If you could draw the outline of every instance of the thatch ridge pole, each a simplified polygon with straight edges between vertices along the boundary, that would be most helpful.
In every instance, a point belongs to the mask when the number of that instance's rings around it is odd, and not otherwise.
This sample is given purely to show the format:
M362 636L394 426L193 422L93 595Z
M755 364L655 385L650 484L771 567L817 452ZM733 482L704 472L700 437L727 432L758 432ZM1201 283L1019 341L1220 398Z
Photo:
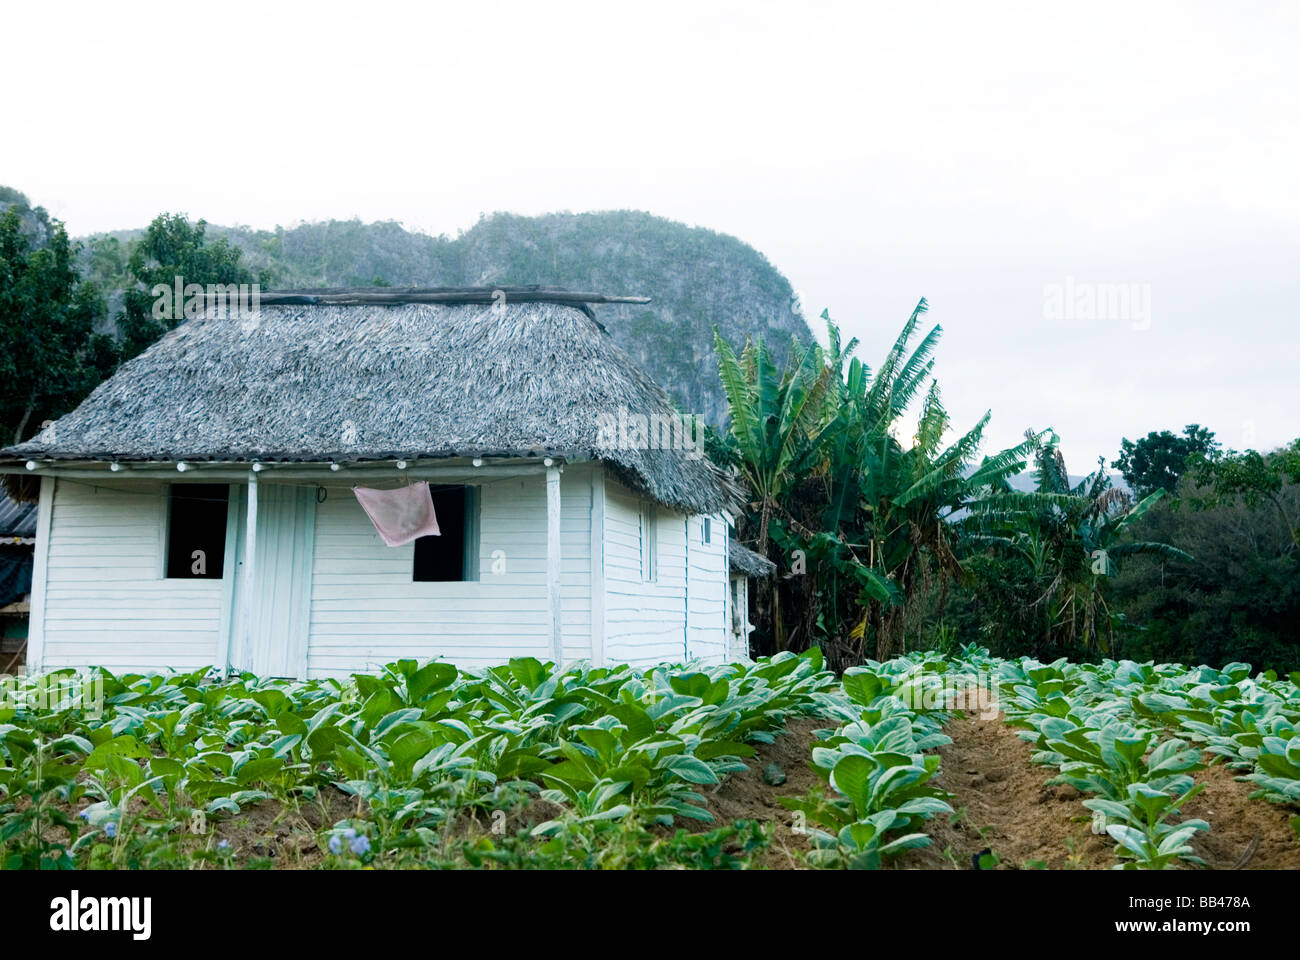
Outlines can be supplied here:
M560 468L552 463L546 467L547 521L547 594L552 650L557 668L562 668L564 662L563 649L561 605L561 513Z
M456 305L475 304L494 305L500 302L540 302L574 306L590 304L647 304L652 298L640 296L615 296L596 293L547 289L523 290L502 287L461 290L387 289L362 289L266 291L259 295L260 306L294 305L433 304Z

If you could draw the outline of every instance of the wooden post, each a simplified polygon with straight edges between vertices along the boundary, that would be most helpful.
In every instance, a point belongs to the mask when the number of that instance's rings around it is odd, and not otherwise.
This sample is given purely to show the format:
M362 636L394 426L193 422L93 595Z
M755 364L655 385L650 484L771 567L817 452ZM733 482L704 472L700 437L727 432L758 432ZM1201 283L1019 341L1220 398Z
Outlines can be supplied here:
M547 517L547 595L550 625L552 652L557 667L563 667L562 615L561 610L561 516L560 467L553 465L546 468Z
M253 651L253 636L255 589L255 564L257 544L256 540L258 503L258 473L250 469L248 477L243 588L241 600L242 607L241 644L240 669L247 670L254 666Z
M57 480L54 476L41 477L39 498L36 539L34 550L32 581L30 591L29 628L25 658L24 672L29 675L40 672L43 668L46 599L52 513Z
M690 576L692 555L691 528L692 517L688 514L684 519L684 539L685 547L683 575L683 657L685 661L690 661L692 657L690 638Z
M239 635L242 625L235 622L236 581L241 574L238 561L239 534L238 530L239 508L240 504L236 487L231 485L228 503L222 588L222 604L217 643L212 666L224 677L230 673L232 638Z

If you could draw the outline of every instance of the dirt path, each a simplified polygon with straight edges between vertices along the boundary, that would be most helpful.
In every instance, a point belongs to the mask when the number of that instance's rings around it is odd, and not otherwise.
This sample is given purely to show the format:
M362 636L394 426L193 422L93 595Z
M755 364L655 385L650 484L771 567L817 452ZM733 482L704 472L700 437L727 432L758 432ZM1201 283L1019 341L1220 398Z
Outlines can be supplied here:
M717 822L703 829L741 819L755 820L771 824L773 843L760 861L763 867L770 869L806 869L802 857L810 848L807 836L794 833L794 814L779 803L779 797L802 797L822 782L810 767L811 751L815 742L814 731L835 727L835 722L819 719L801 718L790 721L785 732L769 745L756 744L757 756L747 760L747 771L729 775L720 786L704 794ZM764 771L774 762L787 779L776 786L765 782Z
M1070 786L1047 786L1054 770L1031 763L1033 748L1003 721L958 713L944 729L954 742L939 749L942 764L935 782L950 794L955 815L932 818L924 829L933 839L931 846L909 852L894 863L896 869L972 869L972 857L988 849L998 857L998 868L1107 869L1116 863L1111 840L1091 833L1091 813L1081 804L1085 797ZM831 721L810 718L794 720L772 745L759 745L745 772L729 775L719 787L703 791L715 824L681 823L689 829L702 830L744 818L770 824L774 841L760 862L768 869L803 869L808 837L794 832L794 815L780 804L780 797L802 797L823 783L809 766L815 731L835 726ZM1288 820L1294 812L1261 800L1251 800L1252 785L1234 780L1235 773L1219 765L1193 774L1206 789L1186 804L1185 817L1207 819L1213 829L1196 837L1191 844L1210 869L1300 869L1300 842L1295 841ZM782 784L768 784L763 773L774 762L786 777Z
M1249 799L1255 785L1235 780L1238 773L1222 766L1213 766L1192 774L1206 788L1183 807L1188 818L1203 818L1211 824L1211 831L1199 833L1190 844L1210 869L1300 869L1300 846L1288 822L1295 811L1258 799Z
M1014 730L1001 721L958 714L944 729L954 742L938 749L942 760L936 783L954 795L949 802L957 812L953 817L936 816L925 828L935 841L929 847L907 853L898 864L903 869L972 869L972 857L987 849L998 857L1000 869L1017 869L1032 861L1042 862L1048 869L1105 868L1114 863L1108 841L1091 833L1090 812L1081 805L1082 796L1070 786L1046 786L1052 770L1031 763L1032 747L1017 737Z
M937 783L954 795L949 801L958 813L954 818L936 817L926 829L934 839L932 846L907 854L898 865L903 868L972 869L972 856L988 849L998 856L1000 868L1018 868L1033 860L1050 869L1105 869L1115 864L1112 842L1091 832L1091 814L1082 804L1084 796L1069 786L1046 786L1053 770L1031 763L1033 748L1002 721L959 715L944 728L954 743L938 749L943 761ZM1212 830L1197 835L1191 845L1210 869L1300 869L1300 850L1289 825L1290 810L1249 797L1253 786L1236 780L1233 771L1216 765L1192 774L1206 789L1186 804L1184 816L1208 820Z

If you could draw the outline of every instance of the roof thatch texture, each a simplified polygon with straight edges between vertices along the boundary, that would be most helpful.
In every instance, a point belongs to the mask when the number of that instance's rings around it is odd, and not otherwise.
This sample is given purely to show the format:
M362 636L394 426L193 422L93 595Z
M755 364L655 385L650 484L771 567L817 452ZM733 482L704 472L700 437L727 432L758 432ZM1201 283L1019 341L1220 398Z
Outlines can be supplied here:
M494 304L384 303L326 303L263 305L259 313L240 319L219 318L214 310L181 324L99 386L78 408L26 443L0 451L0 462L39 459L146 461L352 461L480 456L551 456L602 459L625 482L663 503L690 512L715 512L728 504L731 490L710 462L681 449L629 449L601 442L598 416L617 416L620 409L643 415L676 416L668 396L605 334L583 305L508 299Z
M730 539L729 544L729 563L732 571L742 573L749 577L766 578L773 576L776 570L775 564L764 556L742 545L736 539Z

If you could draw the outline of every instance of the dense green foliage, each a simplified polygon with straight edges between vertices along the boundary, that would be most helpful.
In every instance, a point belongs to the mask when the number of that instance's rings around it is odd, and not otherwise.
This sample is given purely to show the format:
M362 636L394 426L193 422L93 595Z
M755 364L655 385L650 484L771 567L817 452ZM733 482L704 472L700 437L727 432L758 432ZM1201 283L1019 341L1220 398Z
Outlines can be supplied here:
M1220 455L1215 461L1194 461L1175 492L1159 495L1139 517L1121 492L1109 491L1114 501L1111 525L1128 516L1118 549L1105 547L1106 566L1080 561L1073 564L1076 595L1097 605L1094 623L1111 654L1160 661L1220 663L1242 658L1282 673L1300 668L1300 549L1296 542L1295 518L1300 517L1300 486L1286 473L1295 446L1279 452ZM949 649L963 642L979 642L999 654L1094 659L1100 651L1082 642L1082 631L1054 618L1039 597L1065 596L1066 579L1058 579L1060 567L1035 550L988 549L973 537L961 563L966 574L941 611L932 603L927 623L931 639ZM1062 526L1066 544L1089 532L1087 525ZM1023 531L1012 536L1031 544Z
M1122 438L1120 455L1111 465L1120 471L1129 487L1138 497L1143 498L1161 489L1173 491L1188 468L1188 460L1208 457L1217 447L1213 432L1196 424L1185 426L1183 437L1179 437L1170 431L1152 432L1135 442Z
M731 424L722 461L734 465L752 494L751 515L741 534L775 562L783 577L758 591L761 633L757 635L759 651L819 645L838 668L860 662L869 650L882 660L902 651L905 629L930 585L958 571L949 518L1022 467L1028 443L975 463L987 415L952 442L945 442L950 423L932 375L940 328L936 325L914 344L927 305L922 299L875 373L853 356L857 341L842 346L838 330L827 315L829 348L793 346L788 367L779 370L761 337L748 342L740 356L717 334L720 371L730 406ZM910 447L900 440L900 420L918 398L922 408Z
M748 511L738 524L741 537L778 564L778 578L755 589L756 653L820 645L837 668L919 647L981 644L1001 655L1092 659L1104 654L1211 663L1248 657L1274 670L1300 667L1300 442L1271 454L1220 452L1210 430L1191 424L1180 439L1167 430L1123 446L1120 458L1134 494L1114 484L1103 463L1076 483L1070 479L1054 432L1027 433L1025 443L975 464L986 418L954 440L932 375L937 326L914 347L923 300L875 373L851 357L857 342L844 346L828 317L828 348L795 346L784 368L771 358L762 339L750 340L739 354L718 334L719 370L730 403L730 428L709 451L716 461L734 471L749 491ZM918 397L924 397L910 447L900 442L900 416ZM1011 477L1032 461L1032 489L1012 489ZM1157 485L1167 477L1179 482L1175 489Z
M122 296L123 304L117 325L123 359L134 357L185 319L181 306L174 307L171 318L155 319L153 308L157 298L153 288L158 285L171 290L178 276L186 287L191 284L250 284L258 280L242 262L242 251L229 245L225 236L210 241L206 236L207 225L202 220L192 224L184 216L163 214L156 218L140 238L132 244L126 263L127 274ZM100 250L101 256L108 256L110 251Z
M20 442L46 422L67 412L114 367L116 356L111 338L95 332L95 323L105 308L96 285L80 280L75 261L76 250L69 240L63 224L49 218L44 209L27 207L25 198L11 191L1 195L9 205L0 215L0 432L4 444Z
M1202 509L1240 502L1251 508L1262 508L1275 515L1283 525L1293 544L1300 548L1300 513L1295 507L1292 488L1300 483L1300 437L1286 447L1267 453L1251 450L1211 456L1193 464L1192 481L1199 488L1191 492L1190 501L1195 508Z
M972 573L993 574L994 584L981 581L971 602L985 604L984 587L992 588L987 600L996 614L980 624L986 632L1001 634L996 645L1042 656L1053 650L1095 648L1107 652L1114 648L1116 618L1107 602L1109 583L1125 558L1143 555L1190 561L1193 557L1165 542L1135 538L1132 530L1165 493L1159 488L1135 504L1127 493L1114 487L1102 467L1072 486L1056 439L1029 436L1035 464L1035 491L1023 492L1002 489L972 504L972 514L962 522L965 551L986 562L973 564Z
M929 841L926 823L954 811L937 783L944 724L955 710L976 710L989 723L1001 712L1064 782L1080 790L1123 866L1157 868L1196 860L1187 840L1212 824L1179 818L1179 808L1198 790L1190 774L1203 766L1202 749L1256 787L1257 799L1300 809L1300 673L1285 679L1233 662L1221 670L1107 660L1095 665L999 659L970 646L951 658L931 651L849 669L838 683L814 652L717 667L594 668L580 663L562 672L528 657L485 671L465 672L442 662L398 661L378 675L302 682L261 679L247 673L216 681L203 672L144 676L64 671L9 682L0 711L0 865L4 868L261 868L282 865L325 868L753 868L773 839L771 822L715 822L703 793L744 768L756 742L771 742L794 717L817 716L836 726L818 731L809 760L825 787L782 799L812 867L873 869Z
M1196 465L1178 487L1178 500L1154 508L1141 523L1142 535L1180 545L1196 559L1138 559L1115 578L1113 606L1125 615L1125 651L1136 657L1215 663L1241 658L1278 671L1300 670L1300 546L1297 542L1297 522L1300 517L1300 444L1270 453L1231 453Z

